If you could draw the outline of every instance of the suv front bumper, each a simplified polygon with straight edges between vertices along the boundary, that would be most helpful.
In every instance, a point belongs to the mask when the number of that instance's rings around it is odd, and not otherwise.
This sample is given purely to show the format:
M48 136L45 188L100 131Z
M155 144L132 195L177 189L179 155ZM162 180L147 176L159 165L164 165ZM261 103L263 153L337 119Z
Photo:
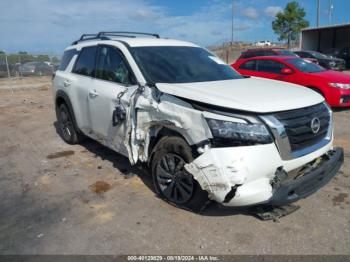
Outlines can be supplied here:
M306 197L314 193L326 184L336 175L344 161L344 154L342 148L336 148L335 150L329 151L322 161L318 167L306 174L299 178L293 180L287 181L283 181L280 183L278 188L274 191L273 196L269 201L270 204L277 205L282 205L290 203Z
M209 198L226 206L246 206L267 203L282 204L292 202L312 194L324 185L336 174L343 162L343 153L342 149L333 150L332 140L328 144L319 149L304 156L298 158L287 160L282 159L275 144L236 147L218 148L211 148L207 150L192 162L185 165L186 170L193 175L203 190L207 191ZM315 169L292 182L287 182L288 178L282 181L277 185L273 182L276 177L276 173L279 169L290 174L295 170L300 169L319 158L325 159L329 156L329 160L323 162Z

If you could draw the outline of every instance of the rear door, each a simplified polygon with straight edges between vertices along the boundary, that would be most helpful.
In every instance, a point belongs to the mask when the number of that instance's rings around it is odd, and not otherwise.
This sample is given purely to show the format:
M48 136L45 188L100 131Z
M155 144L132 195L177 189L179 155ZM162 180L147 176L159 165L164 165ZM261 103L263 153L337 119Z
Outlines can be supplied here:
M130 67L121 51L117 47L105 45L99 45L96 67L96 77L93 82L93 85L89 86L88 93L88 100L89 114L93 136L102 143L116 150L120 153L127 155L126 149L124 145L124 138L126 125L125 121L113 126L113 112L119 104L118 95L122 95L122 93L127 92L128 88L136 83L135 78Z
M54 91L62 91L66 94L70 101L77 125L85 134L88 134L90 125L88 117L88 106L87 102L88 90L88 86L91 85L95 70L95 59L97 47L90 46L92 47L85 47L80 50L73 48L65 51L64 53L59 67L55 74L53 81Z

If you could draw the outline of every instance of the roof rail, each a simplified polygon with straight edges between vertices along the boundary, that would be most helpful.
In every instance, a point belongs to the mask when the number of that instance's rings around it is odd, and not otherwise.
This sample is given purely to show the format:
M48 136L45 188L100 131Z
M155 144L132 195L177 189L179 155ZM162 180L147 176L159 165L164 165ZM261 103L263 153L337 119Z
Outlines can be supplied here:
M152 36L156 38L160 38L160 36L159 34L149 33L138 32L120 31L108 31L106 32L100 32L96 35L99 37L104 36L119 36L136 37L137 35L141 35Z
M109 40L111 39L110 36L127 37L134 38L138 35L143 35L152 36L158 38L160 38L159 34L146 33L138 32L118 31L115 31L103 32L103 31L96 34L84 34L77 40L73 42L72 41L72 45L75 45L79 43L80 42L85 41L98 39L103 40Z

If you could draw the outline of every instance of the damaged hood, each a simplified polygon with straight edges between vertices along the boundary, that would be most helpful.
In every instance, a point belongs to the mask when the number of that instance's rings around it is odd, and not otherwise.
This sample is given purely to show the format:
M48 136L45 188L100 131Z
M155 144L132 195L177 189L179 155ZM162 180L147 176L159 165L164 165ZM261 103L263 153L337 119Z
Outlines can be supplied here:
M260 113L265 113L288 110L306 107L320 103L325 100L322 96L307 88L297 85L289 83L261 78L253 77L249 78L230 80L207 82L203 82L176 84L157 83L158 89L165 93L195 101L227 108Z

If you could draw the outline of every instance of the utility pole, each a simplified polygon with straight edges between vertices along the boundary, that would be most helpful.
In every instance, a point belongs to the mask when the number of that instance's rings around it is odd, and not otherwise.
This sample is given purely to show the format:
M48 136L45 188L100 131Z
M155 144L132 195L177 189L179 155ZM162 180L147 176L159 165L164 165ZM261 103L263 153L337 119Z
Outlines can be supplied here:
M231 25L231 46L233 45L234 29L234 0L232 0L232 10Z
M317 27L319 27L320 23L320 0L317 0Z

